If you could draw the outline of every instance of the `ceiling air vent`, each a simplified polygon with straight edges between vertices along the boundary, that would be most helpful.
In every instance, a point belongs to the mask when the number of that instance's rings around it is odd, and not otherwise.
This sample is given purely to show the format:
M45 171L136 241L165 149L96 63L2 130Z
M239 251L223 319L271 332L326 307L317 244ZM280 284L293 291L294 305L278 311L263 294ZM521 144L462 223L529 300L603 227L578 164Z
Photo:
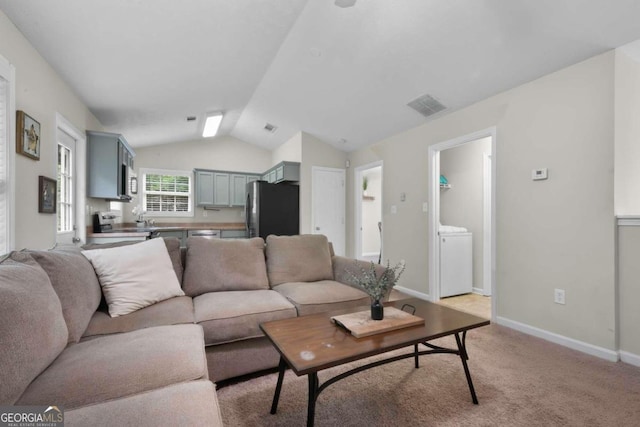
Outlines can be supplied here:
M428 117L441 111L446 109L446 107L433 97L431 95L425 94L408 103L407 105L426 117Z
M265 130L271 133L273 133L277 130L277 126L274 125L269 123L266 123L264 127Z

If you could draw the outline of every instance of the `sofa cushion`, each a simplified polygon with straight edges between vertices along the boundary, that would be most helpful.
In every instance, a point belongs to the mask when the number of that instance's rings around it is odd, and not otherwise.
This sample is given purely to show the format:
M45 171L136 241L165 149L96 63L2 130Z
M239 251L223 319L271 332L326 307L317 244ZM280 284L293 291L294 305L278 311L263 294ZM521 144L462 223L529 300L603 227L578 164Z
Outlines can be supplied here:
M0 263L0 404L5 405L14 404L32 380L44 370L63 350L67 344L69 335L59 300L46 273L28 253L13 252Z
M52 402L70 409L123 397L181 382L189 381L208 377L203 342L202 328L197 325L175 325L149 328L127 333L104 336L69 346L48 368L32 382L18 401L18 405L32 405Z
M282 284L274 287L274 290L286 297L289 301L295 305L299 316L347 308L364 305L371 305L370 297L364 292L353 287L330 280L323 280L315 282L291 282Z
M142 393L97 404L87 406L65 412L65 423L66 427L81 426L105 427L118 426L153 427L160 426L185 426L222 427L222 421L217 397L214 384L207 380L201 380L176 384Z
M333 275L330 250L326 236L319 235L279 236L271 235L267 237L266 244L267 269L269 282L272 287L286 282L310 282L328 279L333 279Z
M182 260L180 241L177 237L164 237L162 239L166 246L175 272L179 282L182 284L183 272L183 266L184 264ZM94 243L82 246L83 250L104 249L133 245L141 242L138 241L119 241L121 242L105 243L100 244ZM55 250L58 250L58 246L56 246Z
M129 314L139 309L169 298L184 295L176 276L165 244L160 239L151 239L134 245L102 249L86 250L81 253L90 260L97 274L109 308L109 313L113 317Z
M68 342L78 342L83 333L86 329L93 314L99 306L102 295L98 279L91 264L79 251L75 253L66 251L52 250L50 251L32 251L31 255L40 265L48 275L52 285L61 302L63 315L69 331Z
M277 292L270 290L257 290L253 291L232 291L208 293L195 297L194 301L195 321L204 327L205 345L219 344L252 338L264 336L259 327L260 323L273 320L296 317L296 308Z
M264 256L264 241L260 238L230 240L216 239L208 239L200 237L189 237L187 241L187 250L183 286L187 295L196 296L208 292L268 289L269 285L266 273L266 268Z
M84 334L83 339L95 336L127 332L150 327L157 326L194 323L193 305L191 297L181 296L165 300L123 316L112 317L104 310L99 310L94 313Z

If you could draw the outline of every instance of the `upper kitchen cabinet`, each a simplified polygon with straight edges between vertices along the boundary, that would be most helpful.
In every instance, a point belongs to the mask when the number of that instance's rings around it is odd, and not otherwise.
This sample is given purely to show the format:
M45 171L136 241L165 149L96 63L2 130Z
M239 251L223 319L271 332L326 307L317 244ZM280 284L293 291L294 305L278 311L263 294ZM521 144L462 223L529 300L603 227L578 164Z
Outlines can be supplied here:
M134 152L122 135L111 133L92 131L87 131L87 197L100 198L109 200L130 201L130 179L132 175Z
M246 183L260 179L260 176L238 172L232 172L198 169L194 169L195 179L196 201L196 206L231 207L242 207L245 205L246 190Z
M300 178L300 163L284 161L274 166L262 175L262 180L266 181L270 183L277 183L285 181L292 182L299 182Z

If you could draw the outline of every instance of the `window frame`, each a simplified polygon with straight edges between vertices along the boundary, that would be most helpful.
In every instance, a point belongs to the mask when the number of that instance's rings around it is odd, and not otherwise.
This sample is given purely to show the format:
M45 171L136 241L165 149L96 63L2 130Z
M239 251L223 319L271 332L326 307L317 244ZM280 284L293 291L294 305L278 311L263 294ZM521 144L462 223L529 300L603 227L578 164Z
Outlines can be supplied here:
M140 178L140 198L138 206L141 211L145 212L144 217L194 217L194 197L195 193L194 184L194 176L193 171L147 168L140 168L139 172ZM189 181L189 194L170 192L148 192L146 188L146 180L147 175L180 176L188 177ZM161 194L163 193L168 196L173 195L188 195L188 211L184 211L170 212L166 211L160 212L147 210L147 194Z

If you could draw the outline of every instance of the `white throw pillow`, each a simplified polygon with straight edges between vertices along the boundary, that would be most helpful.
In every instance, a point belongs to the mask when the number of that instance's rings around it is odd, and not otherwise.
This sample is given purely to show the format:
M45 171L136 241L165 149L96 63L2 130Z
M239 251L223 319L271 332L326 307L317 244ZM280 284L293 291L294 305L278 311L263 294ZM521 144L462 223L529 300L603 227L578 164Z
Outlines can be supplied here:
M98 277L109 308L109 314L113 317L121 316L170 298L185 295L180 286L165 244L163 239L151 239L140 243L114 248L87 250L81 252L92 264Z

